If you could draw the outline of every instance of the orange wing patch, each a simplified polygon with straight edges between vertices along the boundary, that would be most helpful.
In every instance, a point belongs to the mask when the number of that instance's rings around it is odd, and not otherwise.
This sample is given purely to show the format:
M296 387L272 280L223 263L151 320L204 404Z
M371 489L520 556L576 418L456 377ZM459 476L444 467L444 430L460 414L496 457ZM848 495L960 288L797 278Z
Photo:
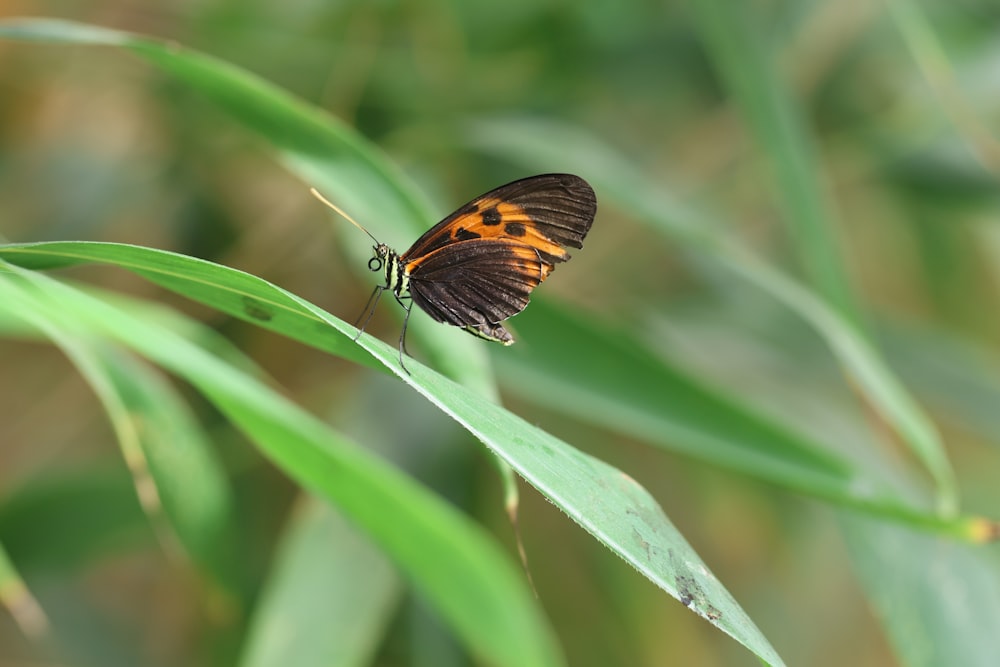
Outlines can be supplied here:
M426 255L445 245L456 242L479 239L507 240L530 246L538 250L543 261L549 264L569 260L569 254L556 242L540 231L539 226L520 205L494 197L485 197L473 201L457 211L430 230L402 256L403 261Z
M487 198L474 201L458 212L439 232L438 238L433 242L434 247L443 242L461 241L481 238L510 240L536 248L547 261L564 261L569 258L568 253L558 244L539 231L538 226L532 218L517 204L493 198Z

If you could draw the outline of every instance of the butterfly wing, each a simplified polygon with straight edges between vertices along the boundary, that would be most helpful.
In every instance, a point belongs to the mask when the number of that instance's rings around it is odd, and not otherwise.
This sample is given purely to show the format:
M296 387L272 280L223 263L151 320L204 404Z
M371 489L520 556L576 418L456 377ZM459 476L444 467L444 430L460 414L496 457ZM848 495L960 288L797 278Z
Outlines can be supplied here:
M532 290L548 276L558 263L570 259L566 247L580 248L596 214L596 197L591 187L581 178L567 174L547 174L515 181L482 195L446 218L425 233L399 259L409 278L409 290L414 302L436 320L463 328L477 336L508 345L514 342L512 335L499 323L526 308Z
M401 258L404 264L417 262L449 244L479 239L515 242L535 248L543 261L551 265L570 258L564 247L581 248L583 239L589 230L596 212L596 197L588 183L579 177L568 174L545 174L515 181L480 196L450 215L423 234Z
M476 335L507 344L513 342L512 337L499 323L524 309L528 304L530 293L552 271L552 265L544 261L538 251L529 245L505 240L474 239L447 245L422 258L410 273L409 288L413 301L437 321L465 328Z

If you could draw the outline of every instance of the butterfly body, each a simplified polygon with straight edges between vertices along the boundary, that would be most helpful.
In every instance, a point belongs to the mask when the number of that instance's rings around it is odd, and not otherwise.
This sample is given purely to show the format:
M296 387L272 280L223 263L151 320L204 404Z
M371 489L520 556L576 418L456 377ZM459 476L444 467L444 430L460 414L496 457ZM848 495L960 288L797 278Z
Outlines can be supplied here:
M501 323L526 308L532 290L548 277L557 264L571 258L565 247L580 248L596 213L596 198L591 187L581 178L567 174L547 174L514 181L474 199L428 230L401 256L385 244L376 242L368 268L382 272L386 283L375 287L365 312L369 320L382 292L389 290L406 311L399 347L401 364L406 326L414 302L436 321L459 327L478 337L510 346L515 340Z

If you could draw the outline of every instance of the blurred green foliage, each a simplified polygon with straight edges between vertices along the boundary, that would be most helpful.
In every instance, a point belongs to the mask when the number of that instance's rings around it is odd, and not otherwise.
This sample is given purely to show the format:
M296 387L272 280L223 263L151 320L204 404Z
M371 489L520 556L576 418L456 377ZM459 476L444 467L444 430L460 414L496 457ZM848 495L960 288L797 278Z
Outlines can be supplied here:
M579 3L315 3L46 3L23 0L9 14L44 15L151 35L243 68L345 121L327 137L351 148L340 153L309 141L324 134L321 117L290 127L248 92L231 98L220 81L168 54L0 39L0 236L11 243L72 240L130 243L202 258L259 276L350 322L376 279L364 269L370 242L307 196L317 186L400 251L436 216L507 180L550 169L578 173L595 184L601 208L585 249L553 276L512 324L519 345L497 350L414 316L411 349L419 359L487 396L499 392L510 411L640 482L787 663L815 665L990 665L999 653L1000 579L996 547L973 544L998 513L998 233L1000 7L981 0L955 2ZM253 449L222 407L83 328L61 346L74 367L7 301L0 318L0 597L14 612L0 616L0 662L51 660L74 665L272 664L293 645L295 664L476 665L471 641L426 590L416 594L378 550L304 494L300 480ZM519 526L541 606L569 665L756 664L756 657L687 610L721 605L668 562L673 584L629 569L627 548L576 529L545 497L596 535L612 522L564 499L485 424L460 427L443 415L465 398L417 372L417 391L379 373L378 349L356 349L307 324L255 326L206 287L199 304L118 269L96 264L50 274L128 297L120 305L164 332L178 332L404 471L486 527L513 563L517 553L496 468L469 431L500 451L543 492L522 493ZM129 438L144 439L143 424L165 442L206 447L193 472L174 460L130 455ZM398 330L399 310L384 302L369 331L392 343ZM22 581L49 621L47 632L31 609ZM389 156L353 144L352 128ZM288 627L316 630L297 642Z

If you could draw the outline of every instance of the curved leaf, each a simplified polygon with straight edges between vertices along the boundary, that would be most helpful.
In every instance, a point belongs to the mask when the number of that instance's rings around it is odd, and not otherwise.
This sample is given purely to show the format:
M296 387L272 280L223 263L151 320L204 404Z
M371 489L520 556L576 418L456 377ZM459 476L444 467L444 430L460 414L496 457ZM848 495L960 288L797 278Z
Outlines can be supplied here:
M398 578L392 566L377 549L325 503L311 500L300 505L280 546L276 565L255 613L241 665L245 667L265 667L290 663L298 667L362 667L371 664L371 659L401 592Z
M107 412L133 479L136 493L162 544L169 553L177 554L178 546L219 582L231 588L234 584L223 555L231 541L231 494L220 467L208 445L206 438L177 394L160 378L115 347L87 336L68 334L31 309L20 309L17 314L47 336L67 355L94 390Z
M59 242L0 246L0 258L31 268L90 261L108 262L130 269L151 280L245 320L259 324L333 353L353 347L363 349L374 361L389 368L476 437L580 525L656 584L770 663L779 665L781 660L717 579L712 575L648 493L624 473L573 448L500 407L414 361L407 362L412 375L400 371L396 349L366 334L351 345L354 328L299 298L253 276L215 264L162 251L118 244ZM175 360L160 345L150 350L145 335L126 341L166 367L178 371ZM99 309L96 305L77 314L89 323ZM106 335L123 335L111 328ZM185 369L191 382L199 382Z
M191 382L272 459L307 489L333 501L367 531L435 605L474 652L502 665L556 665L562 662L543 617L511 560L476 526L402 474L348 442L237 367L227 365L184 338L44 276L8 265L17 275L0 273L0 303L19 312L33 312L70 336L102 336L127 345Z

